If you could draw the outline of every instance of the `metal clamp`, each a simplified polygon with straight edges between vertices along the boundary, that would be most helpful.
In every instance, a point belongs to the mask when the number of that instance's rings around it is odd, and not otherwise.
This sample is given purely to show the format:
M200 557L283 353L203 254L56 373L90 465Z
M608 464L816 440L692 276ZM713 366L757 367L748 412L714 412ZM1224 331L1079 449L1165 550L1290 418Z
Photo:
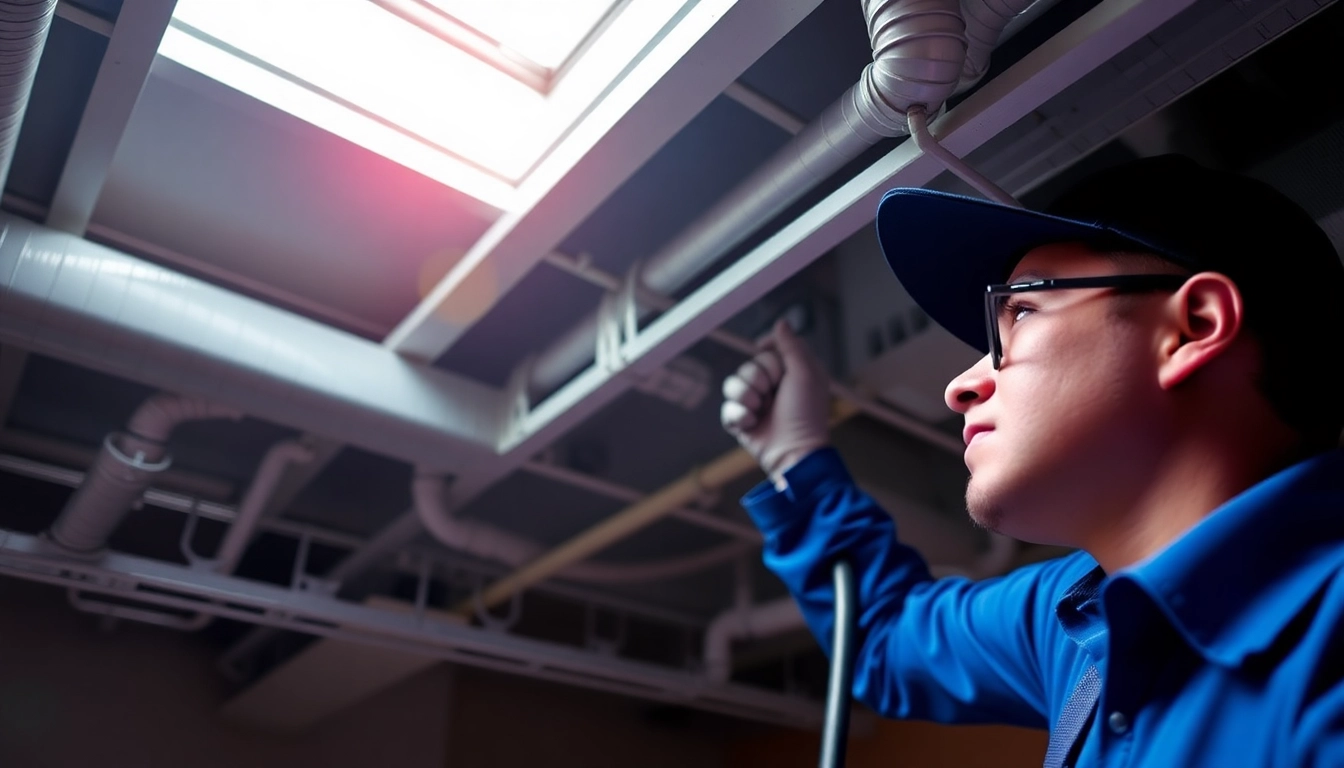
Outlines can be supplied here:
M626 348L637 337L639 330L639 311L638 300L642 262L635 264L627 273L619 289L605 293L598 309L595 359L598 366L613 373L624 369L628 363Z
M530 389L536 357L528 354L513 370L505 387L505 400L508 410L505 416L506 430L511 438L518 438L525 432L527 419L532 407Z
M217 559L202 556L194 551L193 542L199 518L200 499L193 499L179 542L179 550L191 568L205 570L212 568Z
M484 628L502 633L508 631L517 623L521 616L521 592L515 592L510 599L508 613L503 617L497 617L489 612L483 601L484 581L478 574L473 580L472 598L473 612Z
M590 604L585 607L585 646L605 656L616 656L625 643L627 634L627 627L625 617L619 614L614 616L615 634L611 637L603 637L598 629L598 610Z

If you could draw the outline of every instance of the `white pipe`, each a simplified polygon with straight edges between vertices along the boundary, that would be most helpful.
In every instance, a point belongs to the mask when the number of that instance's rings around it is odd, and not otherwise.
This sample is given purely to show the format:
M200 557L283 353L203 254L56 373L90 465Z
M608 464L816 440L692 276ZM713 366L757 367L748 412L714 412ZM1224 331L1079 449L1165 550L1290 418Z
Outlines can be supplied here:
M991 53L998 44L1005 30L1014 19L1034 4L1037 0L962 0L962 14L965 20L968 48L962 71L959 90L971 87L979 81L988 71Z
M219 573L232 573L241 559L286 468L291 464L305 464L313 460L314 452L308 447L296 441L287 440L278 443L268 450L238 508L238 515L229 528L215 556L214 570Z
M160 393L149 398L134 413L128 423L126 431L132 435L162 444L166 442L175 428L181 424L190 421L217 419L239 420L243 414L236 409L222 406L202 398L181 396L165 393Z
M638 276L641 284L657 294L672 295L740 241L881 139L907 132L906 109L920 103L936 114L959 81L967 44L957 0L863 0L874 58L857 83L769 160L645 263ZM535 393L550 392L593 361L598 319L593 313L538 357L532 369L530 388Z
M516 568L527 564L543 554L544 548L539 544L483 522L460 519L451 514L445 500L445 485L441 477L430 474L418 474L412 484L413 507L425 529L437 540L449 548L466 552L477 557L497 561ZM750 542L734 541L688 555L630 564L591 563L574 563L557 574L558 578L584 583L625 584L671 579L698 572L731 560L754 547Z
M171 462L165 443L175 427L184 421L217 418L241 418L241 413L195 398L159 394L148 399L129 420L129 432L109 434L82 483L48 531L49 539L71 553L90 555L99 552L131 507L138 502L156 474L168 468Z
M922 152L937 159L950 171L989 199L1002 204L1018 208L1024 207L1012 195L995 184L938 142L932 135L928 127L926 114L922 107L912 107L907 114L911 135L917 146Z
M712 621L705 633L703 657L705 673L715 682L725 682L731 677L732 663L731 649L733 641L770 637L805 628L806 624L794 600L790 597L754 606L732 608L722 613ZM983 579L1003 574L1009 569L1017 552L1017 540L991 532L989 549L966 568L933 566L930 570L939 578L950 576L963 576L974 579Z
M4 77L0 89L0 110L3 114L0 124L0 190L6 184L40 58L46 41L57 0L6 0L0 3L0 61L4 61Z
M705 672L710 679L716 682L727 682L731 675L732 664L731 649L733 641L774 636L806 627L805 621L795 601L790 597L742 609L736 608L726 611L713 620L705 634L703 662Z

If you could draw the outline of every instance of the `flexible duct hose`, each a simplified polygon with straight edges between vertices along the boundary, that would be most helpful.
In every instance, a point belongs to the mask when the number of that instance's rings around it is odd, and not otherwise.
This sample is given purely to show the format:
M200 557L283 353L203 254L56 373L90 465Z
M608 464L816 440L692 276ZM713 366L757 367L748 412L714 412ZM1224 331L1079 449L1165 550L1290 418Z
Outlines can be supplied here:
M167 469L171 462L165 443L175 427L184 421L215 418L241 418L241 413L198 398L159 394L146 401L130 419L127 432L108 435L84 480L49 530L50 539L71 552L89 554L99 551L133 505L140 499L155 474Z
M6 0L0 3L0 59L4 64L4 78L0 88L0 109L4 118L0 123L0 189L4 186L9 173L33 82L57 2L53 0Z

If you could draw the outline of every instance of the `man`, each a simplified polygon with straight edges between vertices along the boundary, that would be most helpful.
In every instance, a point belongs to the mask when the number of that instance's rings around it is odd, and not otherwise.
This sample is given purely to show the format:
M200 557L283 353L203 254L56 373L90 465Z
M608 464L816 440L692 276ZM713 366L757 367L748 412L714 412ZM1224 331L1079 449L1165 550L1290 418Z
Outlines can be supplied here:
M827 382L816 361L784 325L778 326L759 354L725 382L724 425L757 457L771 479L743 499L765 537L765 560L794 594L819 641L828 646L832 617L831 564L850 559L860 590L854 695L883 715L965 723L994 722L1052 729L1046 766L1344 766L1344 453L1336 449L1344 419L1344 393L1332 372L1344 330L1344 268L1325 235L1302 210L1265 185L1172 156L1140 160L1099 174L1065 194L1048 215L925 190L893 190L879 205L878 234L888 263L931 318L987 356L949 384L945 401L965 419L968 512L982 526L1023 540L1075 547L1077 553L986 581L932 580L920 555L898 542L892 521L852 481L827 440Z

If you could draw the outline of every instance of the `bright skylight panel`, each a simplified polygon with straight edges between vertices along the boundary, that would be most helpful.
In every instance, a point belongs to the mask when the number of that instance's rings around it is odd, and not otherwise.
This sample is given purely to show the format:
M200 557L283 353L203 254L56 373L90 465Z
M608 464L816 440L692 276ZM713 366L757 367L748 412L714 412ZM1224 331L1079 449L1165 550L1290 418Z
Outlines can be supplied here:
M567 60L617 3L613 0L424 0L430 4L527 59L547 69L556 70Z
M632 0L617 10L615 0L424 0L442 6L432 13L461 12L460 24L483 25L478 34L506 37L510 46L527 47L545 31L557 33L545 44L527 49L542 61L564 63L565 71L542 91L449 38L381 2L366 0L178 0L172 21L160 45L159 54L216 81L444 183L501 210L511 210L523 181L642 54L690 0ZM527 24L515 24L507 37L494 26L520 19L525 13Z

